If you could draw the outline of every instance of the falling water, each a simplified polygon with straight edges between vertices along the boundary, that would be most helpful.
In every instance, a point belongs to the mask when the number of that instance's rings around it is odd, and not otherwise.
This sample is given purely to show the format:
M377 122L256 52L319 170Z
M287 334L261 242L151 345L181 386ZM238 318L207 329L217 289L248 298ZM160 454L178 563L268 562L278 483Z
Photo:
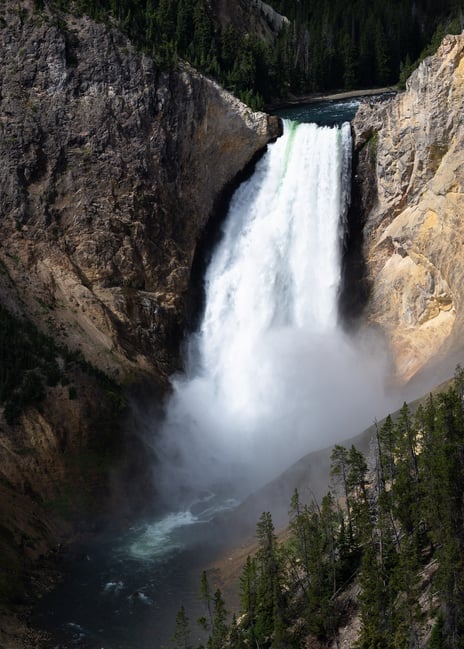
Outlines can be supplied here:
M166 491L175 496L223 483L239 482L244 491L258 485L306 452L349 436L353 431L344 423L347 413L342 411L353 398L354 388L364 392L372 377L359 372L359 355L337 324L337 298L341 269L341 253L350 186L351 137L349 124L332 128L286 121L283 137L273 144L251 178L238 189L232 202L220 243L216 249L205 278L206 307L200 328L189 340L185 375L176 378L160 445Z
M89 547L83 560L71 563L66 583L44 601L43 615L57 635L90 647L151 649L169 643L180 602L197 611L199 570L233 538L232 531L215 518L217 513L234 507L241 498L307 452L347 439L386 411L383 387L384 366L378 350L347 337L337 322L337 295L340 277L340 257L350 182L350 127L332 128L286 122L284 135L268 149L251 178L236 191L218 244L205 278L206 304L200 329L188 341L185 373L175 378L164 425L155 438L159 462L155 476L171 509L163 518L142 522L119 536L101 539Z

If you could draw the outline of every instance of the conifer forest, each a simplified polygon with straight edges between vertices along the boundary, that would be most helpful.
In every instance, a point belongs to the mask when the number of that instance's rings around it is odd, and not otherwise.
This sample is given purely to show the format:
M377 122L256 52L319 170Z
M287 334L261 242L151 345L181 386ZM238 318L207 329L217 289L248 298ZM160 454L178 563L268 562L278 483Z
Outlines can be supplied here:
M409 649L424 647L424 630L433 626L428 645L429 649L460 649L464 644L464 573L462 568L464 537L464 506L462 496L464 477L464 371L458 367L453 388L431 396L412 413L406 402L395 417L389 415L378 427L367 456L355 448L336 445L331 454L331 489L320 502L303 502L296 489L290 504L288 537L278 542L270 512L263 512L256 526L257 553L247 558L240 579L241 612L228 623L226 607L221 591L211 592L206 573L202 575L200 590L206 616L198 621L209 633L206 649L259 647L263 649L306 646L305 639L313 637L317 647L330 645L354 605L349 593L352 588L359 590L360 633L355 649ZM191 632L196 622L191 622L182 606L177 615L172 647L176 649L202 649L191 643Z
M261 108L263 104L295 94L387 86L405 80L420 59L434 51L445 33L459 33L463 27L464 11L462 0L396 0L389 2L358 0L318 2L314 0L272 0L269 4L288 19L277 33L266 38L257 35L252 20L241 28L220 20L215 9L216 2L205 0L149 0L143 3L136 0L77 0L73 4L75 12L87 14L95 20L112 21L123 29L139 48L154 55L162 66L172 66L179 59L186 60L204 73L209 74L254 108ZM68 0L54 0L56 6L67 10ZM45 0L35 0L36 5L41 9ZM252 2L256 12L260 11L260 4Z
M450 388L429 395L413 408L407 405L375 425L368 452L336 444L330 455L330 489L321 500L306 499L295 489L289 505L288 530L278 535L270 511L263 512L256 524L256 552L247 556L238 584L240 608L229 604L220 589L214 588L207 571L202 573L198 592L204 614L196 621L180 600L169 649L317 649L339 646L340 630L356 619L360 629L352 649L464 649L464 370L458 365ZM464 0L268 0L239 0L242 22L219 7L221 0L33 0L36 9L61 29L69 67L75 67L78 38L63 15L70 12L121 30L130 40L123 39L124 51L144 52L155 60L154 75L168 87L175 69L193 67L233 93L254 110L271 110L290 101L331 92L404 87L410 74L424 58L436 50L445 34L460 34L464 27ZM24 316L0 304L0 405L8 428L18 427L25 410L46 400L48 388L60 386L68 402L79 400L79 378L84 376L110 406L115 419L124 417L129 405L122 386L85 360L84 354L55 341ZM111 462L123 445L118 435L104 426L89 448ZM428 148L431 159L440 152L440 165L449 147L438 140ZM54 310L54 303L35 300L45 315ZM365 149L375 153L378 134L373 131ZM0 272L6 286L14 283L2 262ZM460 178L448 193L463 193ZM17 237L29 231L17 221ZM450 174L459 177L461 158ZM133 295L125 284L118 295ZM291 436L295 428L285 422ZM456 208L456 220L463 216Z

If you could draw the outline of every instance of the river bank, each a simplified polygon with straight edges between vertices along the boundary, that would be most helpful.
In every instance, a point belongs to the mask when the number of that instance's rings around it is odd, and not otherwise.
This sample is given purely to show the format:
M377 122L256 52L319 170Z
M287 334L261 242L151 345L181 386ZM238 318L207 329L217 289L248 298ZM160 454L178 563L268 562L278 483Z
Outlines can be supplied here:
M399 91L397 86L389 86L385 87L368 89L360 89L348 91L335 92L327 94L323 93L312 93L307 95L295 96L289 98L284 101L277 101L267 105L263 108L267 112L271 112L283 108L327 101L342 101L348 99L361 98L387 94L395 94Z

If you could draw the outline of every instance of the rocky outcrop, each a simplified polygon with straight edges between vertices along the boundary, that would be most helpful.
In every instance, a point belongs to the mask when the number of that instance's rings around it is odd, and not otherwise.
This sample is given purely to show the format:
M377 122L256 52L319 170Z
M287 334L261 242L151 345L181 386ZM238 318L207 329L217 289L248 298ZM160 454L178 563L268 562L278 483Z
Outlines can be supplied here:
M269 140L279 135L279 121L262 113L255 113L221 88L184 65L170 72L159 71L152 58L139 54L119 31L85 19L38 14L13 2L2 18L0 113L0 194L0 258L23 303L21 309L47 330L73 348L80 348L90 361L121 381L143 371L163 378L177 366L185 300L196 243L223 189ZM1 286L3 301L11 301L5 281Z
M238 33L242 33L244 26L248 26L249 32L265 41L271 41L275 39L281 27L287 25L291 22L287 18L276 11L268 4L260 0L236 0L232 2L229 0L213 0L212 7L216 22L222 27L232 26L237 29Z
M436 55L425 60L407 82L406 90L393 99L379 104L362 104L353 123L356 150L359 157L356 180L360 195L359 205L365 219L364 232L364 249L369 295L365 316L368 323L379 326L390 342L394 354L397 375L404 382L433 360L451 358L451 365L458 363L464 320L464 266L462 258L464 242L464 120L464 36L446 36Z

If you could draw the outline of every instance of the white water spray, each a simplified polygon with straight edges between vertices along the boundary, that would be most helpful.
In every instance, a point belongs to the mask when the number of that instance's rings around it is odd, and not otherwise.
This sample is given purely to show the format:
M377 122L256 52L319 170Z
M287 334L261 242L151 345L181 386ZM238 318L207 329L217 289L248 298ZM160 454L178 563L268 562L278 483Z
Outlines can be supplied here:
M337 297L340 279L342 241L349 198L351 148L350 125L339 128L322 128L315 125L286 122L284 136L271 146L251 177L234 195L221 239L205 277L206 306L200 330L189 339L185 376L177 376L162 433L161 448L161 477L167 493L179 495L221 483L240 483L244 492L270 478L306 452L330 445L359 431L359 426L371 423L382 394L383 367L379 370L379 358L372 362L339 329L337 319Z

